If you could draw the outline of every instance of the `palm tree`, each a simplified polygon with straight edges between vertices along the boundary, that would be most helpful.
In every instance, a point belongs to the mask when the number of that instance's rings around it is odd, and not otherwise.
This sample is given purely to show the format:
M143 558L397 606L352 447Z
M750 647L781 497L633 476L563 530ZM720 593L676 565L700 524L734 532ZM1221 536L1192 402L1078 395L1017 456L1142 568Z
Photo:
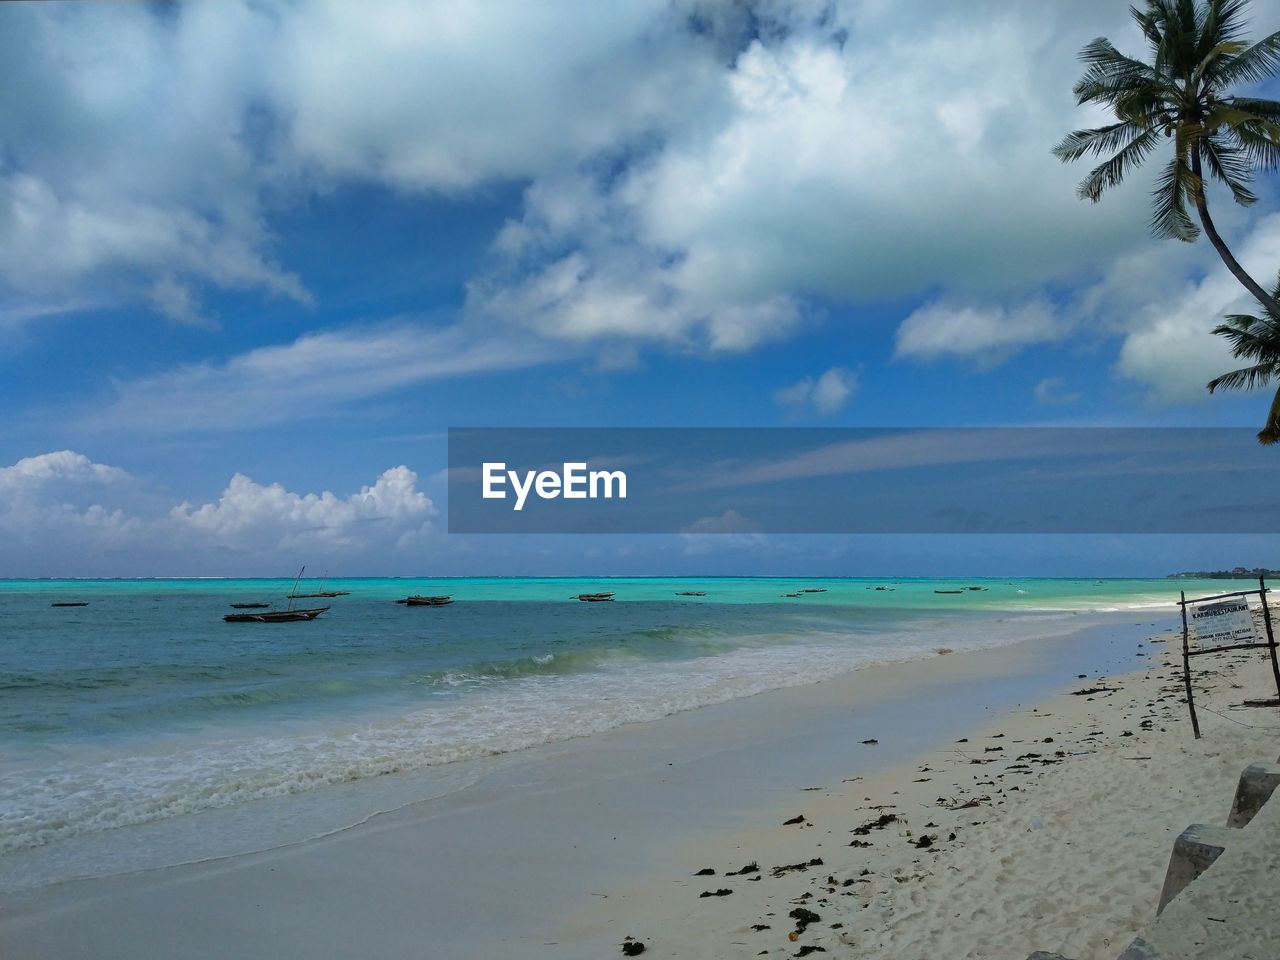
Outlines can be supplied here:
M1225 323L1218 326L1212 332L1227 338L1233 344L1233 356L1254 361L1252 365L1222 375L1209 382L1207 387L1212 394L1217 388L1246 390L1267 386L1273 377L1280 383L1280 312L1264 303L1262 317L1240 314L1227 316ZM1280 440L1280 386L1271 404L1263 430L1256 435L1262 444L1273 444ZM1270 298L1272 305L1280 298L1280 280Z
M1257 199L1248 187L1255 170L1280 166L1280 102L1227 94L1226 90L1237 83L1256 84L1280 70L1280 30L1250 46L1243 41L1245 0L1148 0L1144 9L1129 8L1151 47L1151 64L1122 55L1107 39L1099 37L1084 47L1079 57L1089 67L1073 89L1078 104L1099 103L1111 107L1118 121L1102 127L1073 131L1052 152L1066 163L1087 155L1113 155L1093 169L1078 187L1079 196L1097 202L1105 190L1118 184L1157 147L1162 137L1172 139L1173 155L1156 182L1151 228L1157 236L1194 242L1199 232L1186 207L1194 206L1202 227L1229 270L1261 304L1280 316L1280 303L1244 271L1220 236L1210 216L1204 191L1205 172L1227 186L1238 204L1249 205Z

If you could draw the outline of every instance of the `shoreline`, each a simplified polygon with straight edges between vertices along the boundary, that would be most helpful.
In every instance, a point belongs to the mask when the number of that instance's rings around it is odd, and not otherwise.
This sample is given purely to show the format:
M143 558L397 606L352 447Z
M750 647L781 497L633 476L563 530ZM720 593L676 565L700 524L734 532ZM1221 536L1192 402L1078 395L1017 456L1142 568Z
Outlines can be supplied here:
M654 932L645 956L695 958L807 955L818 952L867 960L952 957L1022 960L1039 949L1079 960L1114 960L1154 918L1174 838L1191 823L1224 824L1239 775L1248 763L1274 760L1280 747L1280 713L1242 706L1245 699L1275 699L1276 691L1265 650L1220 655L1193 675L1200 697L1214 704L1202 710L1202 739L1194 740L1184 698L1176 633L1146 646L1169 650L1144 669L1078 682L1093 695L1065 692L1004 715L957 737L954 743L895 768L796 798L767 825L689 847L689 860L717 873L667 878L667 884L636 884L616 894L634 907L629 926ZM1260 889L1253 909L1266 929L1275 891ZM802 823L787 823L782 814L804 810ZM1269 947L1280 945L1280 927L1273 927ZM705 900L699 892L734 892Z
M788 688L526 752L520 761L451 796L411 805L334 835L260 853L93 880L74 881L11 895L0 919L0 946L8 960L82 953L89 943L95 956L136 956L142 943L171 958L223 955L228 930L239 930L245 947L275 942L279 951L324 955L403 956L409 944L430 938L435 956L499 956L516 946L532 955L595 957L619 950L612 924L590 935L581 921L624 899L598 896L641 875L659 884L684 868L687 846L761 822L761 812L796 803L797 783L892 766L937 746L956 722L972 727L1016 704L1042 697L1091 664L1111 658L1132 659L1134 638L1149 631L1135 625L1095 629L1093 640L1029 640L1017 645L874 667L805 687ZM565 943L562 930L579 930L581 937ZM880 747L858 742L879 735Z

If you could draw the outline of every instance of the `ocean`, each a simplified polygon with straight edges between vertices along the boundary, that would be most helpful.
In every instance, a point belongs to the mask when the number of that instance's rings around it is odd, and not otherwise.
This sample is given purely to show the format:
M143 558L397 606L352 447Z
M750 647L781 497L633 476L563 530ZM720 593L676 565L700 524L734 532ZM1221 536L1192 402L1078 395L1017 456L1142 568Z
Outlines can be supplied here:
M1176 625L1178 590L1201 596L1233 588L1220 581L1144 580L868 579L340 579L324 585L349 595L294 601L297 606L330 605L315 621L272 624L222 622L234 602L285 604L293 580L0 580L0 891L267 849L339 830L384 811L461 789L518 758L520 751L782 687L806 684L874 663L1067 635L1099 625L1145 619L1161 630ZM411 594L452 594L446 607L410 607L392 601ZM614 602L584 603L572 596L612 590Z

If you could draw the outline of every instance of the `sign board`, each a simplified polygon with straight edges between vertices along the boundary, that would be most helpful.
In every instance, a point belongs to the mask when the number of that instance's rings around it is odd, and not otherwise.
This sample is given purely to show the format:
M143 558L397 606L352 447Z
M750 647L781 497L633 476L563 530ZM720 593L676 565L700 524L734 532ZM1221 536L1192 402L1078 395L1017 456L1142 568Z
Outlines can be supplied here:
M1193 631L1196 644L1202 648L1253 642L1257 639L1254 623L1246 597L1241 596L1197 604L1188 604L1190 625Z

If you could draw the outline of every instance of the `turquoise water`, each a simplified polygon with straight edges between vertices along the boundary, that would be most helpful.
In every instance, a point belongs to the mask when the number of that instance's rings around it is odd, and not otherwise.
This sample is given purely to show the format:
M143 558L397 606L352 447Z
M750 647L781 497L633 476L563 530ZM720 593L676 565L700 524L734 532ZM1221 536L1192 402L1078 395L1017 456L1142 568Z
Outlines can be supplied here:
M1073 633L1088 626L1134 618L1175 622L1179 589L1199 596L1233 588L1220 581L1021 580L483 579L330 579L324 589L351 591L348 596L294 601L299 606L328 605L331 609L311 623L223 623L232 602L284 603L293 580L96 580L0 582L0 854L57 848L60 863L44 880L90 872L76 853L130 828L219 811L226 815L276 797L302 797L321 807L343 787L392 774L436 771L441 784L475 761L782 687L809 683L874 662L931 656L940 645L960 650ZM456 602L444 607L405 607L394 599L419 594L452 594ZM581 603L572 595L613 590L612 603ZM233 816L228 831L245 829Z

